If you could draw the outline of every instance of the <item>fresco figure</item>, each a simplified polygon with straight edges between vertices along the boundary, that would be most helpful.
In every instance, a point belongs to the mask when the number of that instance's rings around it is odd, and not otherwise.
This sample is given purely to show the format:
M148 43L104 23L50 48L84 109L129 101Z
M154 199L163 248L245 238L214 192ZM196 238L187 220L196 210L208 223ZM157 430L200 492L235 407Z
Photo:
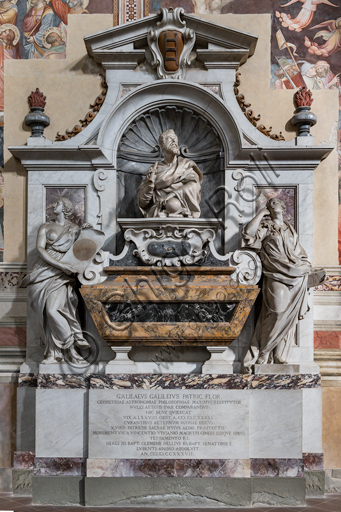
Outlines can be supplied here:
M45 346L45 350L43 364L57 363L65 361L65 350L69 351L68 361L78 364L86 364L85 360L81 357L76 348L89 348L89 343L84 339L77 312L78 299L74 288L76 280L71 276L75 271L72 265L63 262L63 257L77 239L81 229L67 219L72 216L74 209L72 202L66 198L60 198L54 205L55 220L44 224L39 228L36 245L40 258L35 262L32 272L27 275L22 282L22 286L28 286L28 296L32 309L36 313L41 336ZM83 229L93 227L89 224L83 224Z
M32 58L42 58L46 50L43 44L43 36L46 30L51 27L56 27L60 24L61 20L54 12L52 8L49 4L49 0L29 0L32 6L23 19L23 25L22 25L24 36L25 58L29 59Z
M66 40L64 32L60 28L56 27L51 27L44 32L43 39L43 43L46 49L43 59L66 59Z
M311 30L318 28L325 28L328 30L322 30L317 33L314 37L314 39L320 37L327 42L323 45L319 45L315 42L313 42L305 35L305 46L307 47L310 54L327 57L340 50L341 48L341 17L336 20L332 20L326 21L320 24L315 26L310 29Z
M320 90L321 88L317 80L317 75L315 65L306 61L298 61L299 64L302 64L301 69L301 73L307 88L311 90Z
M316 63L315 66L318 85L323 89L338 89L339 91L340 79L339 74L335 75L331 70L328 62L321 60Z
M314 14L317 9L317 5L321 4L325 4L334 7L339 7L328 0L291 0L280 7L286 7L295 3L299 1L303 4L302 8L296 18L292 19L290 15L285 13L276 11L276 16L279 20L283 27L287 27L292 31L301 32L303 28L307 27L311 22L313 18Z
M295 333L297 322L302 319L309 309L307 300L308 296L307 290L308 276L312 268L306 253L298 241L298 235L292 226L283 219L286 208L283 202L276 198L271 198L266 205L249 223L245 225L242 232L243 240L243 247L253 249L258 252L263 265L262 307L251 342L249 351L244 361L244 366L248 372L253 364L287 363L293 346L295 342ZM263 219L270 214L270 220Z
M3 112L4 110L4 64L5 60L15 59L20 58L18 48L18 42L20 38L20 33L18 29L15 25L9 24L0 25L0 111Z
M89 0L68 0L67 2L70 9L70 13L75 14L89 14L85 7L87 7Z
M293 78L297 74L297 70L295 65L292 60L288 60L280 57L279 61L282 66L275 71L275 75L277 78L274 85L274 89L294 89L289 80L288 77Z
M50 0L50 4L53 9L55 13L64 24L67 25L68 21L68 14L70 13L71 9L68 5L68 4L67 0Z
M0 0L0 23L1 25L6 24L10 24L15 25L16 23L17 16L18 10L16 5L17 1L18 0Z

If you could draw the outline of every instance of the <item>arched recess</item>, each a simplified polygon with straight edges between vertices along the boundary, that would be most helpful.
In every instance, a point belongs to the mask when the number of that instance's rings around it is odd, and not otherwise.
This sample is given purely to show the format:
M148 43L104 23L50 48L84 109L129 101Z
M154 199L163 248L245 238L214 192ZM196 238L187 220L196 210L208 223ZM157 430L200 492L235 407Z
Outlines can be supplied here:
M216 189L224 184L225 173L223 144L217 131L205 117L186 107L169 105L162 107L154 107L137 117L127 128L123 134L117 150L117 161L116 165L118 180L118 191L122 200L119 203L119 217L139 216L136 201L136 192L149 167L164 158L158 140L161 133L172 128L178 136L179 141L180 155L193 161L197 164L204 176L201 203L201 217L212 217L212 212L207 202Z
M224 166L226 167L229 161L233 161L242 148L242 132L230 108L214 93L200 85L184 81L162 80L151 83L145 84L138 87L116 104L101 126L97 139L97 143L110 162L117 168L118 148L123 135L127 129L138 117L155 108L163 108L170 105L176 107L189 109L200 115L216 130L222 143L224 155Z
M210 200L216 189L226 183L224 171L230 159L235 157L241 149L242 143L241 131L229 109L218 96L199 85L182 81L177 82L164 80L138 87L118 104L111 112L101 127L97 141L102 150L117 170L117 191L118 217L136 217L141 216L136 203L136 195L138 187L149 166L162 157L158 143L158 136L166 129L173 128L178 134L182 155L195 161L204 174L204 180L202 190L201 217L213 217Z

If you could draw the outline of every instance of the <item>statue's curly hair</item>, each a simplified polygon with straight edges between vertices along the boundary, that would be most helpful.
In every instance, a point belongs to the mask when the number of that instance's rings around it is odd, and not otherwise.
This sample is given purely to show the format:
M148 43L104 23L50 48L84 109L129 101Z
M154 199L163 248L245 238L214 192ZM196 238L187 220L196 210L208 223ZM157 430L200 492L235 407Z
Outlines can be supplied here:
M63 206L62 210L66 218L70 217L73 214L74 210L75 209L73 204L70 199L63 197L58 200L61 202L62 202Z

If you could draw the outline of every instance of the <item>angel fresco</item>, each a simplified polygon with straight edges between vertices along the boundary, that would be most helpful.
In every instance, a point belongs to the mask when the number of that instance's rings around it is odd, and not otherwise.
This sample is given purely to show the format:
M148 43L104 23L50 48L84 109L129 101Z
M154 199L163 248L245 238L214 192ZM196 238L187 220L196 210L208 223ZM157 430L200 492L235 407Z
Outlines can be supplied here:
M295 3L299 1L304 4L297 17L292 20L290 14L285 13L276 11L276 16L279 20L283 27L287 27L291 31L301 32L303 28L307 27L311 23L318 4L324 4L329 5L333 7L339 7L328 0L291 0L286 4L285 4L280 7L286 7Z
M315 26L309 29L311 30L319 28L324 28L327 30L322 30L317 33L314 37L314 39L320 37L327 42L323 45L319 45L315 42L309 40L309 38L305 35L305 45L308 49L308 53L319 56L327 57L341 49L341 18L337 18L339 19L326 21Z

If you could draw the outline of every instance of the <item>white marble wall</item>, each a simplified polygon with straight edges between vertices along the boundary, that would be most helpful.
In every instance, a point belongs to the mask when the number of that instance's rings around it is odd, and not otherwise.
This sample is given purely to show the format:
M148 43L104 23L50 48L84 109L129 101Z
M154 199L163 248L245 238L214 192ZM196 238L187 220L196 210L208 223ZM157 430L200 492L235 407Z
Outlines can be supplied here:
M87 393L85 389L36 389L36 457L69 457L74 458L87 456L87 429L88 428Z

